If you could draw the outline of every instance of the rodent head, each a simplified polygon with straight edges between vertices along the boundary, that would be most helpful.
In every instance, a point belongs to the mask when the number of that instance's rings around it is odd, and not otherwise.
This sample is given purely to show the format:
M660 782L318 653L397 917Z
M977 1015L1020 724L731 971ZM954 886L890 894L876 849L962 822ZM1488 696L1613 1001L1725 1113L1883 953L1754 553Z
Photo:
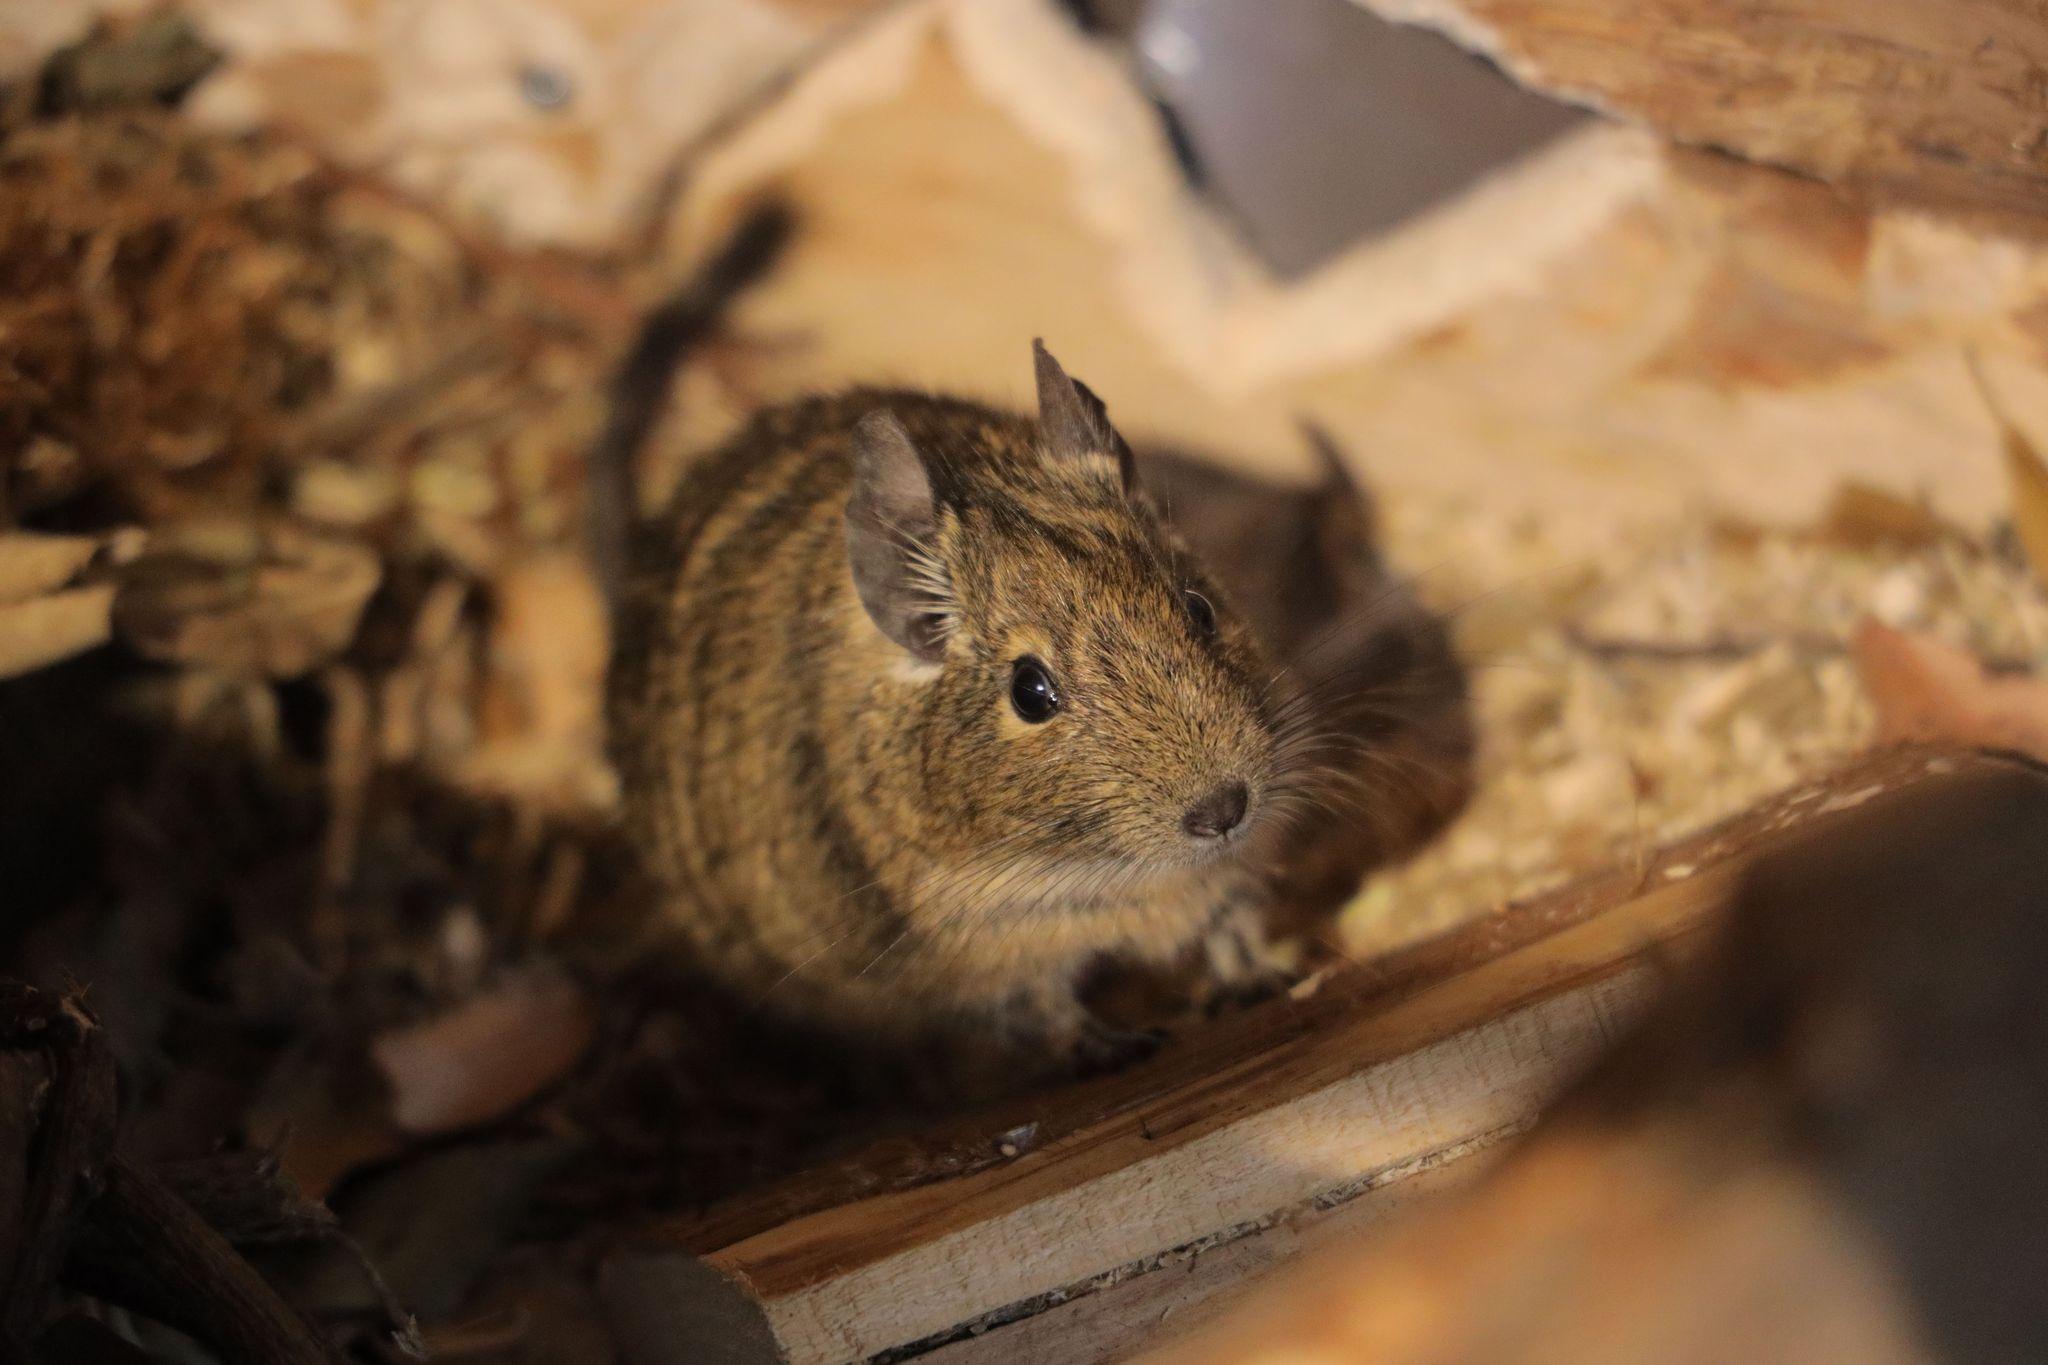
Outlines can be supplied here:
M1137 876L1187 866L1239 847L1265 825L1276 750L1264 692L1265 666L1252 639L1132 482L1129 449L1111 427L1101 403L1037 345L1038 425L997 420L925 429L883 406L860 421L855 438L855 475L846 515L849 562L861 603L922 691L918 762L931 804L993 858L1087 863Z

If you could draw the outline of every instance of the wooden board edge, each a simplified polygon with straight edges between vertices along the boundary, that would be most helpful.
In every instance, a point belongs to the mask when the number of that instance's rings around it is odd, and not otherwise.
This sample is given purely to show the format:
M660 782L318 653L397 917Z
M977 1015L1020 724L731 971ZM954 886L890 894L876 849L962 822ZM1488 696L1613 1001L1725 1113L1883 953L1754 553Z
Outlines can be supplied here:
M1175 1044L1148 1065L1044 1095L1029 1095L933 1125L907 1160L902 1142L883 1140L824 1166L755 1190L702 1216L651 1222L625 1239L633 1246L712 1253L844 1205L897 1194L1012 1164L1000 1139L1028 1132L1027 1152L1067 1142L1089 1129L1121 1121L1135 1130L1140 1114L1159 1111L1174 1095L1269 1055L1275 1046L1321 1032L1368 1011L1379 1012L1479 965L1556 936L1646 897L1716 891L1698 879L1873 797L1944 773L2006 760L1966 751L1898 747L1868 755L1645 856L1633 865L1583 878L1531 900L1511 905L1378 961L1342 970L1304 1000L1281 1000L1231 1016ZM1193 1128L1162 1134L1154 1128L1147 1141L1180 1141L1198 1135Z
M1209 1236L963 1325L941 1339L904 1348L899 1356L932 1365L1015 1365L1019 1362L1059 1362L1063 1365L1104 1365L1180 1340L1223 1314L1267 1275L1345 1237L1355 1236L1424 1204L1434 1204L1472 1186L1531 1124L1521 1120L1384 1170L1271 1217Z
M945 1332L961 1323L1237 1226L1256 1223L1428 1154L1531 1119L1649 1000L1659 973L1636 962L1378 1064L1146 1160L1113 1166L1027 1202L874 1259L836 1266L805 1261L798 1276L773 1259L750 1260L745 1246L689 1264L670 1255L641 1258L614 1274L612 1302L639 1320L657 1302L666 1322L737 1333L733 1347L671 1334L692 1360L785 1360L795 1365L858 1360ZM883 1207L857 1210L892 1232L904 1211ZM781 1355L759 1354L763 1323Z

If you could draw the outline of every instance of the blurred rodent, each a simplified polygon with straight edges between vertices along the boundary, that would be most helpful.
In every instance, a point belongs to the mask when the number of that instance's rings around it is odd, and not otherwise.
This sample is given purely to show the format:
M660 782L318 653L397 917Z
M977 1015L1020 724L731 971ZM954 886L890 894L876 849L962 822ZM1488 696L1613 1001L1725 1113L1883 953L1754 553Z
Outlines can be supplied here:
M1103 1026L1077 1000L1077 985L1099 961L1170 964L1216 939L1261 944L1284 896L1309 888L1322 897L1439 825L1462 799L1470 757L1462 679L1439 632L1370 555L1370 509L1347 481L1345 499L1265 488L1273 512L1286 502L1299 545L1258 537L1255 510L1184 459L1139 460L1109 423L1104 405L1036 344L1037 417L910 391L862 388L767 409L687 472L668 511L620 547L632 453L659 409L667 371L737 289L764 270L790 229L786 214L758 210L650 330L628 365L596 474L598 562L612 565L620 627L612 681L612 732L631 834L668 887L673 919L706 967L771 1012L859 1039L948 1044L1020 1078L1042 1068L1120 1059L1138 1040ZM1422 815L1394 819L1378 806L1382 748L1412 743L1411 728L1448 770ZM1149 481L1179 501L1195 537L1262 566L1231 583L1212 578L1160 514ZM1257 607L1266 640L1232 604L1239 585ZM1350 546L1362 557L1331 572L1330 554ZM1230 959L1254 971L1256 950Z

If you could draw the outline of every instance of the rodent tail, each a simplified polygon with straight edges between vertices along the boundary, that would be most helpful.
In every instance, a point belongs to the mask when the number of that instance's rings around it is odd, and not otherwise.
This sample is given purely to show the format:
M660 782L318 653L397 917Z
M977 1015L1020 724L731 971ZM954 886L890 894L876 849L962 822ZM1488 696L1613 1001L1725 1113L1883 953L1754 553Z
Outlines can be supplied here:
M775 266L793 233L795 217L787 202L771 198L754 204L716 250L675 293L650 313L612 381L608 419L590 458L585 525L588 549L601 590L616 616L627 577L630 549L637 523L634 473L638 456L669 401L674 377L686 355L714 331L733 300Z

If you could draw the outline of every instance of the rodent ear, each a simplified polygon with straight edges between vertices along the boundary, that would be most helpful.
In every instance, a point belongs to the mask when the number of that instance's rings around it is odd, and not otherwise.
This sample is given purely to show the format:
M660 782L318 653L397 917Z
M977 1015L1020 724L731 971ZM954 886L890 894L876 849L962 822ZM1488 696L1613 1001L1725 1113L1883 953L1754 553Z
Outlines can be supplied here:
M1110 423L1104 402L1084 384L1071 378L1038 338L1033 343L1040 429L1046 456L1056 459L1110 456L1116 463L1123 488L1128 491L1134 484L1134 462L1131 449Z
M1325 569L1338 574L1361 568L1377 569L1380 563L1378 513L1375 497L1354 477L1339 447L1324 428L1303 418L1297 422L1304 437L1318 458L1322 476L1311 500L1311 512L1317 552Z
M897 417L885 410L862 417L853 434L854 478L845 513L848 559L855 587L868 616L887 637L925 662L935 662L943 655L953 607L946 570L935 554L937 519L933 486L922 456Z

